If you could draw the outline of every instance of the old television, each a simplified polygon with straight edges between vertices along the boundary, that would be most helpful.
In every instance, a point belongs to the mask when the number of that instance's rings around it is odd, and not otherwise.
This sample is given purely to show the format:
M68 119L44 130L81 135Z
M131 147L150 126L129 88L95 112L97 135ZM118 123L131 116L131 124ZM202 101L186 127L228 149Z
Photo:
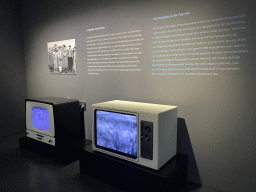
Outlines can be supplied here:
M116 100L94 104L92 106L93 119L92 140L92 146L93 150L120 158L152 169L158 170L173 157L176 155L177 147L177 106L166 105L146 103L127 101Z
M80 109L81 109L79 100L75 99L64 98L54 97L42 97L44 98L25 99L26 113L26 125L27 137L46 143L53 146L66 146L77 142L85 138L84 130L84 126L82 124L83 120L80 114Z

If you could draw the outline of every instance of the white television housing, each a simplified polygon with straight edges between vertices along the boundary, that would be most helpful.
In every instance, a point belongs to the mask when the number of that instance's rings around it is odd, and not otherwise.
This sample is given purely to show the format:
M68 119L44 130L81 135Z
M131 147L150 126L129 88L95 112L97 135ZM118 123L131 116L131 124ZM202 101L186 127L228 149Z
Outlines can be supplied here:
M159 169L173 157L176 155L177 149L177 106L166 105L116 100L94 104L92 106L93 118L92 141L92 146L93 150L108 154L143 166L157 170ZM122 139L124 134L126 135L129 134L129 139ZM128 132L126 129L134 129L133 133ZM115 140L115 144L112 140L111 139Z

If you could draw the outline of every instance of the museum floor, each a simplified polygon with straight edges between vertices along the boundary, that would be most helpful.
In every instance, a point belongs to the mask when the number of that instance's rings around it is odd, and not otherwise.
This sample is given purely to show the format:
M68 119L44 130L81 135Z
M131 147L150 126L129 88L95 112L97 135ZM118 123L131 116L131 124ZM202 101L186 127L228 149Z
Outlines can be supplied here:
M121 192L120 190L94 179L79 172L79 160L66 166L55 162L40 155L24 149L20 149L19 144L19 138L25 135L25 133L21 133L12 136L0 138L0 191L7 192L11 191L13 192L17 191L50 192L97 192ZM219 192L219 191L203 186L189 182L186 183L179 192Z

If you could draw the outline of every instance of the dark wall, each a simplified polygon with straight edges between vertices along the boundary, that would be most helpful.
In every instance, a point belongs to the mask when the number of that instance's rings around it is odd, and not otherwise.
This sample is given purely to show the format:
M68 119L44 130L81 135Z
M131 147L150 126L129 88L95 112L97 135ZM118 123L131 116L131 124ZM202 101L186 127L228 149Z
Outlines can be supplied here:
M87 110L85 115L86 129L86 138L91 138L92 123L91 104L116 99L174 105L178 105L178 114L180 121L178 151L189 155L189 172L188 179L222 191L253 191L256 187L253 181L256 172L255 151L256 146L255 137L256 133L255 110L256 105L255 76L256 72L255 63L255 2L249 1L193 1L179 0L167 1L163 0L153 1L85 1L81 0L73 1L64 0L60 1L42 1L33 0L24 2L23 14L28 97L54 96L75 98L86 102ZM77 75L50 75L48 68L47 42L53 42L75 38L77 53ZM139 51L124 51L114 50L119 48L106 48L104 52L89 52L91 47L97 47L94 51L104 51L100 47L108 44L90 45L109 42L118 45L126 45L138 42L143 43L136 47ZM121 57L126 57L125 62L138 61L136 68L142 71L122 71L113 69L123 69L121 66L113 67L105 66L104 62L111 62L118 66L117 61L121 61ZM127 32L136 30L142 31L130 34L139 36L126 37L117 33ZM125 40L131 41L117 43L117 39L105 39L112 37L121 37ZM131 56L138 56L136 60L120 54L132 52ZM120 55L111 56L102 54L111 54L111 50ZM133 69L126 65L125 69ZM168 48L160 47L167 44ZM162 18L170 15L174 17ZM97 40L92 43L88 40ZM105 71L111 68L113 71Z
M20 4L15 1L4 0L0 2L0 45L0 64L1 68L0 73L1 90L0 97L0 137L6 136L25 131L25 116L24 114L25 110L24 101L26 97L26 77L25 72L24 49L23 30L22 26L21 9L19 5Z

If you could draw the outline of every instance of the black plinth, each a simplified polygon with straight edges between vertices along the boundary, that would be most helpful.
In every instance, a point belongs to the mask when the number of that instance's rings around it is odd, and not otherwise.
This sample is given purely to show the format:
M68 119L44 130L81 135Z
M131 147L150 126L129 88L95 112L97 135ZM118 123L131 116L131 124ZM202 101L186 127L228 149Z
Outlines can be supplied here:
M86 139L72 145L63 147L58 147L47 144L25 136L20 138L19 137L19 141L20 147L39 154L52 160L62 164L67 165L76 161L80 158L80 154L79 147L84 146L91 144L91 140L86 140Z
M92 150L92 145L88 145L81 149L80 166L80 172L110 185L124 191L160 191L177 192L180 187L185 183L187 179L187 175L188 159L187 155L178 154L174 157L162 167L158 170L155 170L133 163L114 157L98 152Z

